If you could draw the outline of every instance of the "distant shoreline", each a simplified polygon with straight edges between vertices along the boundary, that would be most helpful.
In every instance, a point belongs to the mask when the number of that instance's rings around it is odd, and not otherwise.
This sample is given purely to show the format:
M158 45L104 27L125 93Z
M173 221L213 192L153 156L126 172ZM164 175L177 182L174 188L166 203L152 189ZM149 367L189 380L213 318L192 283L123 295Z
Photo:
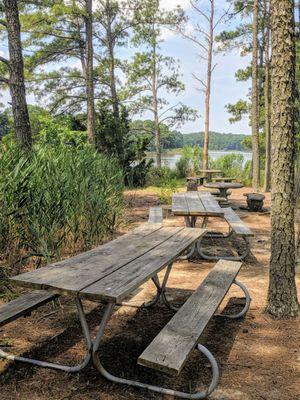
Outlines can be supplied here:
M248 154L252 154L252 151L248 150L237 150L225 149L219 150L221 149L216 150L212 149L209 149L209 153L235 153L239 154L243 153ZM162 151L162 155L166 156L177 155L182 155L183 151L183 148L175 148L173 149L163 149ZM146 151L147 157L152 157L150 156L155 155L155 153L154 151Z

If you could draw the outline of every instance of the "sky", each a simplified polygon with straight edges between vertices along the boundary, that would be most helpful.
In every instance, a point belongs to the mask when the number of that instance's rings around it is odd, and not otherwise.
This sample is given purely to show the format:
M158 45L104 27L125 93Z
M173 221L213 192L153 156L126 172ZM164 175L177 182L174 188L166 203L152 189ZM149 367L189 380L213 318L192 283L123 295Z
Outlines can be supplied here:
M234 103L240 99L245 99L249 91L250 82L237 82L235 78L235 73L237 69L244 68L251 62L250 56L240 57L239 50L235 50L228 54L224 54L218 53L214 55L214 61L217 65L213 73L212 81L211 100L210 130L227 133L246 134L251 134L248 117L243 118L240 122L232 124L228 120L230 116L227 112L225 105L229 103ZM178 36L179 35L166 34L165 41L163 48L167 54L180 60L182 75L186 88L184 96L180 100L184 103L196 109L200 112L201 117L194 122L188 122L180 129L184 132L200 131L204 130L205 97L203 92L198 91L199 83L191 75L196 72L200 79L204 79L206 75L206 63L197 57L197 47L189 41ZM198 14L192 8L189 0L162 0L162 4L165 9L171 9L177 4L184 8L191 20L198 19L200 24L205 28L205 23L204 19L199 19ZM218 15L222 15L224 10L228 7L228 3L224 0L215 0ZM222 23L217 29L217 33L225 29L232 29L241 21L235 20L226 24ZM198 3L202 10L208 10L208 0L200 0Z
M250 61L250 56L241 57L238 50L225 54L218 53L214 55L214 61L217 65L213 73L212 82L211 99L210 130L225 133L250 134L249 122L247 117L243 118L240 122L232 124L228 120L230 116L225 107L227 103L234 103L240 99L245 99L249 90L250 82L237 82L235 78L235 73L237 69L246 67ZM172 104L176 104L179 101L197 110L201 117L193 122L188 122L179 129L184 133L202 131L204 130L205 96L203 92L199 90L199 83L191 76L195 72L199 78L205 79L206 69L206 62L197 56L198 49L193 43L170 31L164 30L163 35L164 42L161 44L162 50L165 55L171 56L178 60L181 67L182 79L185 85L185 91L179 99L171 96L173 95L166 95L167 100ZM205 18L200 19L198 14L192 8L189 0L161 0L161 6L165 9L170 10L178 4L185 10L190 19L193 23L198 22L205 28ZM227 0L216 0L215 3L217 11L217 16L222 14L228 6ZM225 29L231 29L240 22L236 20L220 24L216 33ZM208 0L198 0L198 5L203 10L208 10ZM9 99L8 92L4 92L0 100L4 105ZM0 55L5 55L7 52L7 47L0 44ZM28 94L28 103L35 103L34 97ZM188 26L189 32L193 31L191 21Z

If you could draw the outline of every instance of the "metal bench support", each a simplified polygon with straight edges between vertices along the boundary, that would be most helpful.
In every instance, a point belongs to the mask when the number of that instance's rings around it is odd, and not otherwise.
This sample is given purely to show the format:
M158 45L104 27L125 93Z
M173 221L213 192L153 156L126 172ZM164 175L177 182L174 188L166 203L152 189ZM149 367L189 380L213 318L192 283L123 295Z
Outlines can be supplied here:
M216 314L219 316L227 318L236 319L242 318L247 312L250 306L251 300L251 298L248 290L245 285L244 285L239 281L235 279L233 282L233 283L241 288L245 295L246 302L244 308L237 314Z
M69 366L63 365L56 363L52 363L19 356L12 355L7 353L0 349L0 358L9 359L7 360L22 362L32 364L41 367L59 370L66 372L73 373L78 372L86 367L89 363L91 359L91 355L92 343L88 326L86 320L82 304L80 298L75 298L77 308L82 329L85 340L87 350L83 362L75 366Z
M157 386L144 383L128 379L121 378L113 375L104 368L101 362L98 350L107 324L112 315L116 303L109 303L106 307L105 313L101 321L100 325L93 347L93 361L95 366L102 376L114 383L118 383L122 384L150 390L151 391L162 394L170 395L186 399L204 399L210 394L211 394L218 384L219 378L219 370L218 365L214 357L208 349L202 345L198 344L197 349L206 356L212 368L212 379L208 388L204 391L191 394Z

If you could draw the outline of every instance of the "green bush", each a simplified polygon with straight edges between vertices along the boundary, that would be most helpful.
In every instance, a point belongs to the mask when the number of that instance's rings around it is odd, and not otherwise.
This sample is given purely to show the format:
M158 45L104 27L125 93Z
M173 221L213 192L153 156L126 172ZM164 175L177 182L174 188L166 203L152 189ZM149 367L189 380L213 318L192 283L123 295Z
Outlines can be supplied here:
M203 154L203 150L199 146L195 145L196 146L185 146L182 150L182 157L177 161L176 166L177 176L180 178L184 178L188 176L194 176L199 174L200 167L202 163Z
M161 187L165 185L165 183L171 180L176 178L176 171L166 166L161 167L161 168L154 166L152 166L149 171L148 173L147 180L147 184L150 185Z
M245 177L243 163L244 165L244 158L242 154L238 154L230 153L232 154L227 154L218 158L214 161L210 163L211 168L215 169L219 169L222 170L224 178L225 177L232 177L242 181Z
M184 157L182 157L176 162L176 166L177 174L178 178L184 178L188 176L189 174L190 169L189 164L190 164L188 159Z
M88 146L77 148L66 146L57 147L36 145L31 153L23 154L12 146L0 149L0 250L5 257L11 256L11 262L30 259L34 257L41 261L60 260L62 250L71 254L78 251L87 249L97 244L109 233L115 230L121 219L123 203L123 177L117 162L100 155Z
M160 188L159 198L161 203L166 204L171 204L172 202L172 197L173 193L175 193L178 188L178 182L176 178L171 178L163 183Z

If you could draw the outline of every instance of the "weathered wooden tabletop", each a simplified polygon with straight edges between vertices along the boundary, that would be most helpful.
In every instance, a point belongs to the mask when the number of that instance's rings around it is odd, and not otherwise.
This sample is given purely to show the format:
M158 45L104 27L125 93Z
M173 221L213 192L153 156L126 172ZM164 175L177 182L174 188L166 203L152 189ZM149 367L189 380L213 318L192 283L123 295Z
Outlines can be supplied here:
M215 216L222 217L224 216L224 212L215 199L209 192L204 192L190 191L192 192L179 193L175 193L172 197L172 211L174 215L187 216Z
M234 189L243 188L244 186L243 184L236 182L209 182L211 183L206 183L205 182L204 187L212 189Z
M77 295L81 298L114 302L120 302L127 296L169 264L174 261L191 245L204 235L205 230L180 227L164 227L160 225L146 224L106 244L84 253L57 263L13 277L11 281L23 287L48 290L55 293L67 295Z

